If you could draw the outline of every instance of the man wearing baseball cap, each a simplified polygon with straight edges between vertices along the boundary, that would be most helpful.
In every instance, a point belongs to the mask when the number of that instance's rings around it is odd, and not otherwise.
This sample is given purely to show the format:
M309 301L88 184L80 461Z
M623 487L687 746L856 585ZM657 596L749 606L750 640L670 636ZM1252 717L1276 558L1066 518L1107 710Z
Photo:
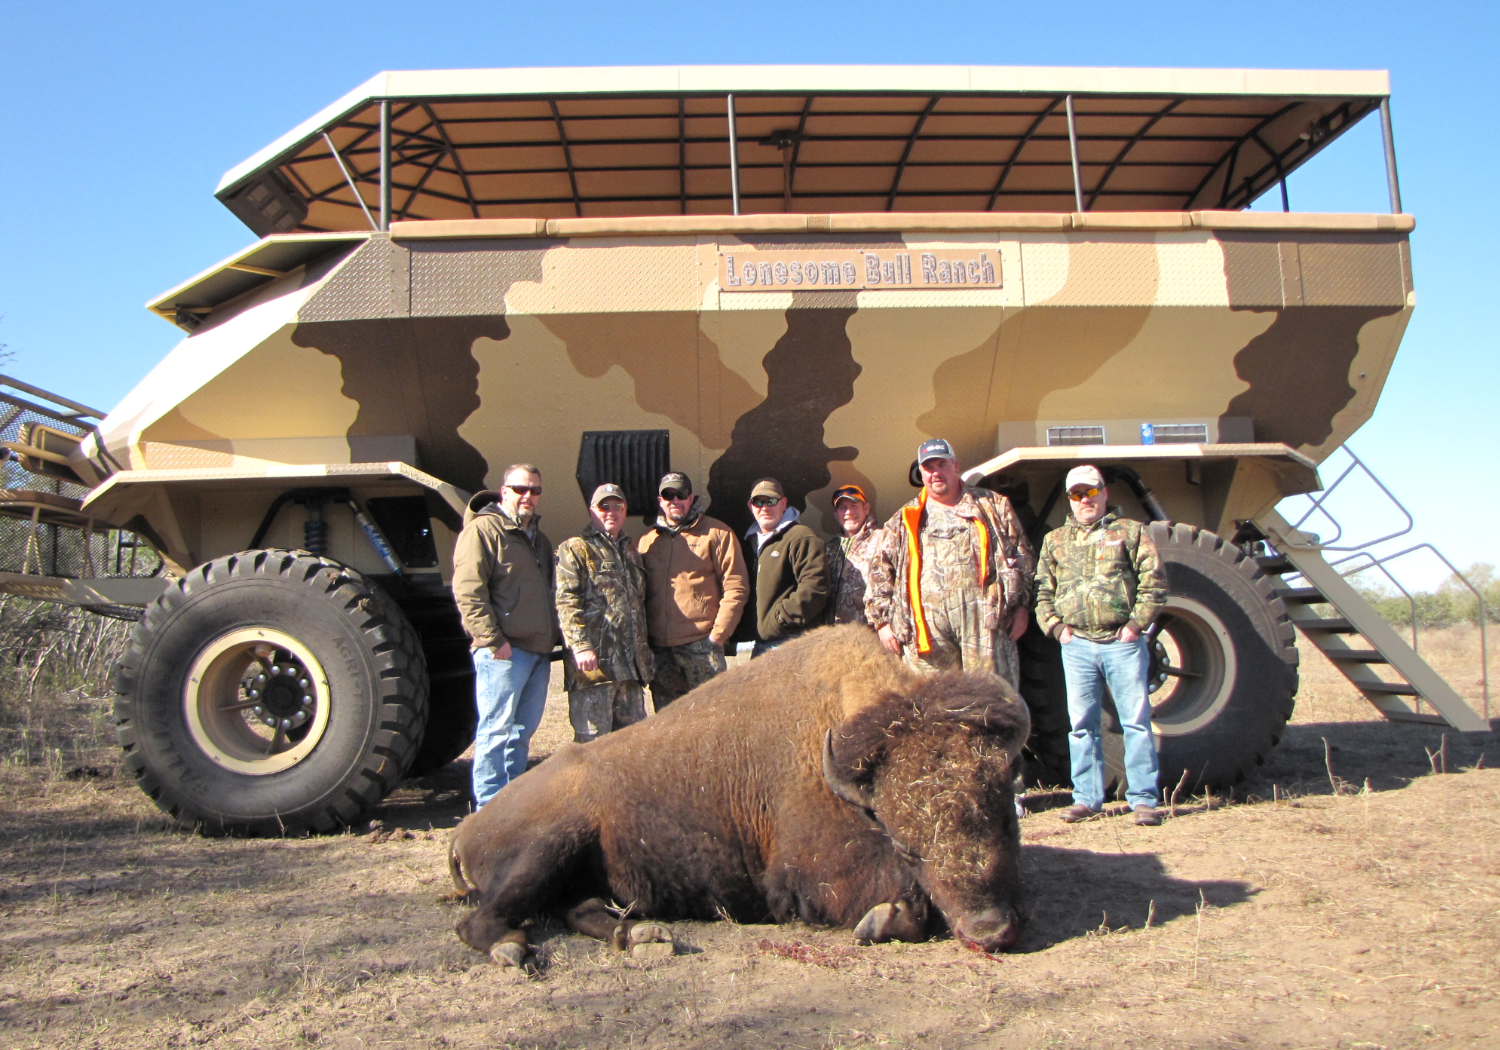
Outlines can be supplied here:
M865 608L870 565L879 541L879 530L874 519L873 508L862 487L856 484L846 484L835 489L832 495L834 515L841 533L826 542L826 557L830 582L830 593L825 612L825 622L831 624L857 623L868 624Z
M690 479L684 473L672 472L663 476L658 486L660 519L638 542L647 577L646 606L649 638L656 665L651 690L654 709L659 711L680 696L726 669L724 646L739 623L748 595L747 575L740 546L728 525L702 513Z
M779 480L767 476L754 482L748 502L753 521L744 538L747 565L752 566L750 604L755 610L754 623L742 626L742 632L753 639L752 659L792 639L821 622L828 591L828 580L823 541L810 528L800 523L798 510L791 506Z
M888 520L871 566L867 615L885 647L917 669L931 671L954 669L1002 675L1013 684L1020 682L1016 640L1025 632L1035 563L1033 550L1009 501L996 493L963 484L956 455L947 441L938 437L921 443L917 455L923 491Z
M566 652L564 677L569 699L569 712L576 742L584 743L645 718L644 689L652 677L653 658L648 644L644 598L646 585L644 565L632 539L623 533L628 507L624 491L615 484L598 485L590 501L590 522L581 535L565 540L557 550L556 604Z
M1148 687L1149 645L1144 634L1165 603L1165 583L1154 542L1146 528L1108 505L1108 491L1102 473L1092 465L1073 467L1065 479L1070 511L1067 521L1044 537L1037 575L1037 616L1040 627L1061 643L1071 726L1069 740L1074 804L1061 812L1068 824L1099 817L1104 803L1104 766L1100 728L1102 696L1105 685L1110 690L1123 732L1127 790L1136 825L1160 825L1158 810L1158 764L1152 729Z

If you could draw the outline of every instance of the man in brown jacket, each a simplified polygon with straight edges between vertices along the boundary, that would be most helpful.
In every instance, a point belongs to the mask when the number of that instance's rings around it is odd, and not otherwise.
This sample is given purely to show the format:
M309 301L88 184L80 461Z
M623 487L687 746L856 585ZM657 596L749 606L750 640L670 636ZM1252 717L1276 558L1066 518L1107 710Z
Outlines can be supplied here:
M741 633L754 639L752 658L771 650L820 623L829 592L829 582L823 541L810 528L800 523L798 510L792 507L778 479L767 477L758 480L752 487L749 503L754 522L745 535L746 561L754 567L750 577L755 621L742 627Z
M675 472L664 475L659 484L660 521L640 539L639 549L645 564L647 582L646 605L649 641L655 658L655 676L651 684L653 707L659 711L681 695L725 670L724 644L734 632L746 603L749 585L740 546L727 525L702 513L688 476Z
M550 674L549 654L560 636L554 602L554 547L538 527L537 508L542 489L539 470L528 463L507 467L501 492L483 491L472 499L454 551L453 590L466 633L470 636L476 673L476 697L479 714L472 777L476 809L526 769L530 739L543 716Z

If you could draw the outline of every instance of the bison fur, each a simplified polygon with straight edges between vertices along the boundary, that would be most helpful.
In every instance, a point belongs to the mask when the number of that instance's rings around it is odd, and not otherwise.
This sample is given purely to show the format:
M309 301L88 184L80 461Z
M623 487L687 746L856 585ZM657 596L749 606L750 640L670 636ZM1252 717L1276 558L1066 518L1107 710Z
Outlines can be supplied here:
M934 675L915 673L883 649L868 628L849 626L817 630L695 689L653 718L583 745L569 744L517 779L459 826L449 852L454 886L476 906L456 927L462 941L502 962L519 963L529 951L522 923L534 914L559 913L572 928L626 949L642 943L671 943L671 931L654 920L731 918L741 922L792 921L853 929L858 941L920 940L945 926L964 944L988 952L1012 946L1020 933L1019 833L1012 792L1019 752L1030 730L1027 708L1011 685L998 677L953 672Z

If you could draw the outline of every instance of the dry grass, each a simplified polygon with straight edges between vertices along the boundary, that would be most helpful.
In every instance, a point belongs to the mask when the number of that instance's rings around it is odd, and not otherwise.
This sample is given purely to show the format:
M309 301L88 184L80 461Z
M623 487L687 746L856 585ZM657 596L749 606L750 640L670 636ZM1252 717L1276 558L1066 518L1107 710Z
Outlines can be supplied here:
M208 840L164 830L159 815L131 784L114 775L66 777L76 765L106 773L116 764L88 704L74 699L34 709L65 762L13 754L0 776L0 1045L20 1047L779 1046L824 1050L871 1047L1408 1047L1500 1045L1500 781L1493 737L1474 742L1449 733L1449 775L1431 775L1427 752L1440 743L1437 729L1370 722L1371 709L1308 657L1297 719L1261 774L1232 800L1191 798L1160 829L1139 828L1115 818L1067 828L1045 811L1022 821L1032 920L1018 952L993 959L947 941L855 948L848 932L719 923L680 924L678 957L641 963L559 929L542 930L543 976L519 982L462 946L450 931L461 910L446 903L445 832L460 815L461 766L402 789L377 812L381 833L292 840ZM554 696L534 749L542 754L570 737L562 697Z

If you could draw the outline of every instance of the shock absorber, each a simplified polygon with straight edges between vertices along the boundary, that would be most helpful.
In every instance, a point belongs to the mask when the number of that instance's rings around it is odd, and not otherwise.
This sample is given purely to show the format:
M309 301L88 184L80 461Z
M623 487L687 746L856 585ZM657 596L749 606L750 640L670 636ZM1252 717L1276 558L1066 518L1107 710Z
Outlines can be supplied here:
M311 553L319 556L327 554L329 526L322 516L323 505L321 501L308 500L306 504L308 512L308 517L304 524L304 548Z

